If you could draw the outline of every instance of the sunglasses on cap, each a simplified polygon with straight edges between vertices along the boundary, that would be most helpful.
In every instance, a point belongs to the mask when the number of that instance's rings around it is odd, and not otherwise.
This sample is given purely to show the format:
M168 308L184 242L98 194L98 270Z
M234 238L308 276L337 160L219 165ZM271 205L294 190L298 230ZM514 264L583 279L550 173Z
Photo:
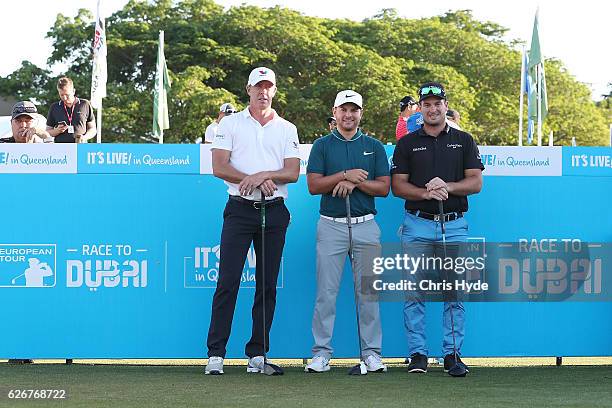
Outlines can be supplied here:
M435 86L430 86L423 88L419 91L421 96L430 95L440 96L444 94L444 92L442 88Z
M18 106L12 111L13 115L17 114L30 113L37 113L37 109L33 106Z

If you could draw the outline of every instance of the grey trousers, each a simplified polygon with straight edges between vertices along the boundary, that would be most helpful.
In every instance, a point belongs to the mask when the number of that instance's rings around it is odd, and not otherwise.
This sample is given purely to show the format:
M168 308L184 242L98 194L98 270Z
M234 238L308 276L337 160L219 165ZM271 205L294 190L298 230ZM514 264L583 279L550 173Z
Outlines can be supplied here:
M333 353L331 343L336 313L336 300L345 263L348 257L349 242L347 224L320 218L317 227L317 294L313 317L312 330L314 339L313 356L323 356L329 359ZM353 279L359 293L360 323L362 353L364 357L374 354L381 356L382 334L378 301L368 300L362 295L360 278L364 275L364 267L371 269L371 265L364 265L364 253L368 254L368 259L374 254L379 257L381 252L380 237L380 229L374 219L365 222L352 225L353 248L355 261L355 271L353 271Z

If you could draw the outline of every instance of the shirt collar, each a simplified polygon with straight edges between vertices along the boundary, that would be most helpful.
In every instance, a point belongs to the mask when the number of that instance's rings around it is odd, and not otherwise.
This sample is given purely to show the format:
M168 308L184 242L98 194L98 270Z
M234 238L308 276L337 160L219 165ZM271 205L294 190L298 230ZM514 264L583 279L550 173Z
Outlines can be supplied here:
M246 118L251 118L254 120L256 120L251 114L249 109L248 106L239 114L241 114ZM278 115L274 109L272 109L273 115L271 122L277 119L278 117Z
M361 130L361 128L357 128L356 132L351 139L345 139L344 136L339 133L337 129L334 129L331 134L336 138L344 142L352 142L358 140L363 134Z
M420 136L427 137L434 137L432 136L431 136L425 131L423 125L417 132L419 133L416 133ZM450 132L451 127L447 124L446 123L445 128L437 135L439 136L443 134L447 134L447 136Z

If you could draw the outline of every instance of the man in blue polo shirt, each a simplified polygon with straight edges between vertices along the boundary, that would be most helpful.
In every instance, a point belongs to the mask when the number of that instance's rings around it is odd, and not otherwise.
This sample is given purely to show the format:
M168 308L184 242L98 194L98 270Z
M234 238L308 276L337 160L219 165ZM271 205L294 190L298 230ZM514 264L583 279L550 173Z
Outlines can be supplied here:
M381 142L363 133L359 127L363 112L363 97L355 91L348 90L337 93L332 114L338 125L330 134L315 141L310 154L307 170L307 180L309 192L314 195L321 194L320 215L317 230L317 293L312 326L314 341L312 362L306 366L305 372L324 372L330 369L329 362L333 352L331 344L336 308L336 299L349 247L345 197L350 195L355 264L354 276L361 277L366 268L364 252L380 254L380 230L374 218L376 213L374 197L387 197L390 186L390 178L387 157ZM368 371L383 372L386 368L381 359L382 334L377 301L368 301L359 295L360 324L362 352ZM360 279L356 279L357 292L361 293Z
M440 83L428 82L419 88L419 101L424 123L422 128L401 139L396 146L393 158L392 175L392 187L394 195L405 199L405 212L401 238L404 251L411 257L425 257L436 256L436 249L443 240L439 212L439 202L443 201L446 242L463 242L467 240L468 226L463 214L468 210L468 195L480 192L482 185L482 165L477 145L470 134L451 127L446 122L446 114L448 107L445 90ZM412 373L426 373L428 352L425 334L425 307L423 294L418 292L406 300L404 307L404 322L407 334L409 352L411 359L408 371ZM443 341L444 367L447 372L455 363L455 348L459 356L465 333L464 318L465 312L463 302L459 301L454 293L444 293L453 297L445 299L443 317L444 337ZM425 280L428 271L420 268L409 276L416 280ZM463 364L459 357L457 362Z

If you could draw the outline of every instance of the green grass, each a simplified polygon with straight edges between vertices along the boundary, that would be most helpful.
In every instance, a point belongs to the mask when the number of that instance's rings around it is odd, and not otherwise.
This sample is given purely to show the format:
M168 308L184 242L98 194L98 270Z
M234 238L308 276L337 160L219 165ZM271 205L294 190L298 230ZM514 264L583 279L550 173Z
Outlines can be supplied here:
M262 375L246 374L244 366L226 366L226 374L222 376L204 376L202 366L168 366L35 364L27 366L14 366L1 363L0 368L0 407L56 406L67 407L209 407L321 407L388 407L409 406L435 408L486 407L583 407L587 408L612 407L612 366L584 366L488 367L473 367L467 378L452 378L442 372L442 367L432 367L426 375L408 374L403 366L392 366L387 374L371 374L361 377L347 376L345 367L332 367L331 372L320 374L304 374L301 367L288 367L283 377L267 377ZM9 400L7 396L8 389L37 389L67 389L68 399L62 402Z

